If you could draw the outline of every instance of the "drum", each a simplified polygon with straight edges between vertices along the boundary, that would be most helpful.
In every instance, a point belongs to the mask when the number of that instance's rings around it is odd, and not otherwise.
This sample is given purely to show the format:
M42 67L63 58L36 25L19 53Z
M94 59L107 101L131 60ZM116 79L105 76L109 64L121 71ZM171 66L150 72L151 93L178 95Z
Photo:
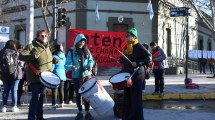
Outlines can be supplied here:
M48 88L53 89L58 87L60 83L60 80L58 76L51 72L46 71L41 73L40 74L40 80L43 84L45 86Z
M125 87L129 87L132 86L133 83L132 82L130 73L124 72L120 73L119 73L112 76L109 81L112 85L112 88L115 90L121 90L125 88Z
M106 113L110 110L112 111L114 105L114 101L113 100L107 92L103 87L98 79L94 77L88 80L80 87L79 92L83 97L85 100L89 101L89 103L94 110L100 115L104 115Z

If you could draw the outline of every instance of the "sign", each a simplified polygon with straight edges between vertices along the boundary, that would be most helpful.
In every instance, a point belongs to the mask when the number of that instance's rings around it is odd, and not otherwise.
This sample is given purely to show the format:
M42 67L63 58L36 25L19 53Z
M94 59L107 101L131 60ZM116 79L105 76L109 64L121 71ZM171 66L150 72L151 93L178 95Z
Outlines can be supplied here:
M84 34L88 41L87 42L88 47L91 52L92 55L94 60L98 63L99 66L120 67L122 65L115 60L119 57L121 57L121 54L117 51L124 51L125 45L126 47L125 32L116 32L102 31L86 30L74 29L70 29L68 32L68 36L67 51L70 47L71 49L74 45L73 44L75 39L78 34Z
M185 16L189 13L187 12L188 8L184 7L178 7L176 8L170 8L170 16L172 17Z
M0 26L0 42L7 42L9 39L9 27L5 26Z

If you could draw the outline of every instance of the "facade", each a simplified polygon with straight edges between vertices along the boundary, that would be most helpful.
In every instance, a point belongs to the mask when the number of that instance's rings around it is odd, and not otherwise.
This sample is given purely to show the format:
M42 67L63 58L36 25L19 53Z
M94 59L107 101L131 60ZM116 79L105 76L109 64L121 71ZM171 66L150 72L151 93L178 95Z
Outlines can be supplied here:
M139 33L139 40L142 44L143 42L149 43L153 41L157 42L159 46L163 47L167 53L168 57L185 58L186 48L185 50L186 40L186 17L170 17L170 7L190 7L189 26L189 49L215 50L214 45L213 32L205 26L201 24L198 20L198 16L195 10L187 4L182 2L178 0L152 0L152 3L154 12L154 16L152 20L149 19L148 11L147 10L148 0L98 0L100 21L98 22L95 21L96 16L95 14L96 4L96 0L69 0L65 3L60 3L60 0L57 0L57 6L66 8L67 11L66 16L66 26L58 29L57 34L57 40L65 45L67 44L67 30L71 28L80 29L92 30L107 31L125 31L132 27L136 27ZM19 40L24 45L28 44L25 38L26 24L26 8L27 0L19 0L19 4L15 4L11 2L1 5L1 9L0 26L10 26L10 38ZM34 32L40 29L45 29L45 24L39 7L35 2L34 21ZM53 26L53 20L51 15L47 14L47 19L50 25ZM123 18L123 21L118 21L119 17ZM50 5L49 9L52 9L52 5Z

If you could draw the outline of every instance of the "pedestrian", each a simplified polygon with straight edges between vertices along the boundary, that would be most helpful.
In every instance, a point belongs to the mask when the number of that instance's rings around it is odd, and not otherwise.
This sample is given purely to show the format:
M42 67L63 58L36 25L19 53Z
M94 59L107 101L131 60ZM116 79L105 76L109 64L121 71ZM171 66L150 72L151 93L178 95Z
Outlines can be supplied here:
M203 74L206 74L205 68L207 63L207 59L206 59L202 57L203 58L199 58L198 61L199 65L200 75L203 71Z
M208 65L210 70L210 74L214 74L214 59L213 58L209 58L208 61Z
M21 102L21 98L23 93L23 87L26 81L26 78L24 74L24 67L22 69L22 77L19 82L18 87L17 94L18 96L17 101L17 105L20 106L21 104L20 100ZM24 46L20 44L17 46L18 53L19 52L20 53L24 48ZM24 66L24 61L23 63L22 61L22 66Z
M73 104L74 102L74 83L72 79L67 79L64 84L64 100L66 104Z
M164 96L164 80L165 68L166 68L165 64L166 54L165 54L163 49L156 44L158 43L152 42L151 41L150 46L152 50L152 57L153 67L153 71L155 79L155 89L153 93L151 94L155 95L159 95L160 97Z
M74 88L74 82L72 78L72 71L67 71L66 74L66 80L64 84L64 100L66 104L73 104L74 102L74 91L75 93ZM67 50L66 57L68 53L68 52ZM70 52L72 49L69 49Z
M62 44L57 44L55 45L54 46L52 55L53 59L53 66L52 64L53 73L57 75L60 79L60 83L58 87L59 88L52 89L52 106L54 107L58 107L57 103L56 105L57 97L57 89L59 94L60 106L58 106L62 108L64 104L64 83L66 80L65 65L66 59L65 55L63 51L63 47Z
M66 69L68 70L72 70L72 78L74 81L76 97L76 104L78 108L79 112L78 112L76 117L75 120L79 120L83 118L81 96L78 91L82 83L90 77L92 73L92 70L94 62L91 54L87 46L87 41L86 37L82 34L78 34L75 39L74 44L72 50L72 52L70 51L69 50L67 56L66 61ZM83 98L85 109L86 114L85 115L85 119L90 120L94 119L93 118L89 111L89 103L85 100Z
M30 84L30 88L32 93L32 96L30 102L28 114L28 120L45 120L43 116L43 102L45 91L45 86L41 83L39 74L42 72L47 71L52 72L52 54L50 50L48 39L48 34L46 30L38 30L36 34L36 38L32 41L32 44L27 45L24 49L20 54L19 56L20 60L26 61L27 65L27 67L25 67L26 78L29 84Z
M145 79L143 79L142 86L142 93L144 94L145 93L146 79L149 79L150 78L151 64L151 59L145 67ZM146 48L149 53L150 54L151 54L149 50L149 45L146 43L141 44Z
M19 110L19 108L17 106L17 95L18 85L20 80L22 76L22 67L23 67L20 60L18 60L18 56L19 54L17 50L16 43L14 40L8 40L6 43L5 47L0 51L0 71L1 79L3 83L3 90L2 99L3 103L2 112L7 112L7 109L6 109L8 101L8 97L11 89L12 107L12 112L18 112Z
M134 69L138 67L144 68L144 66L150 61L150 57L148 56L152 55L147 51L147 49L140 44L138 40L138 33L136 29L137 28L130 28L126 33L125 40L126 38L126 47L124 51L124 55L132 62L130 62L124 57L120 57L119 62L122 63L122 72L127 72L131 74L134 73ZM124 88L123 107L123 115L122 120L144 120L143 110L142 95L142 82L144 78L144 73L145 75L144 69L143 69L141 73L140 70L133 75L132 78L131 77L133 83L131 87L128 87Z

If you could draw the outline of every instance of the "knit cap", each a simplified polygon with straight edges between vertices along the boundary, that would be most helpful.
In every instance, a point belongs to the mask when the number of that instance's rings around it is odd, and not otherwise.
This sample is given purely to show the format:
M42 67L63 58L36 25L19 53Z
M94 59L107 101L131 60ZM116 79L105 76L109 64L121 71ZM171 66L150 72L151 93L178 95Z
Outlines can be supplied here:
M136 28L132 28L127 31L128 32L132 34L137 38L138 38L138 33Z

